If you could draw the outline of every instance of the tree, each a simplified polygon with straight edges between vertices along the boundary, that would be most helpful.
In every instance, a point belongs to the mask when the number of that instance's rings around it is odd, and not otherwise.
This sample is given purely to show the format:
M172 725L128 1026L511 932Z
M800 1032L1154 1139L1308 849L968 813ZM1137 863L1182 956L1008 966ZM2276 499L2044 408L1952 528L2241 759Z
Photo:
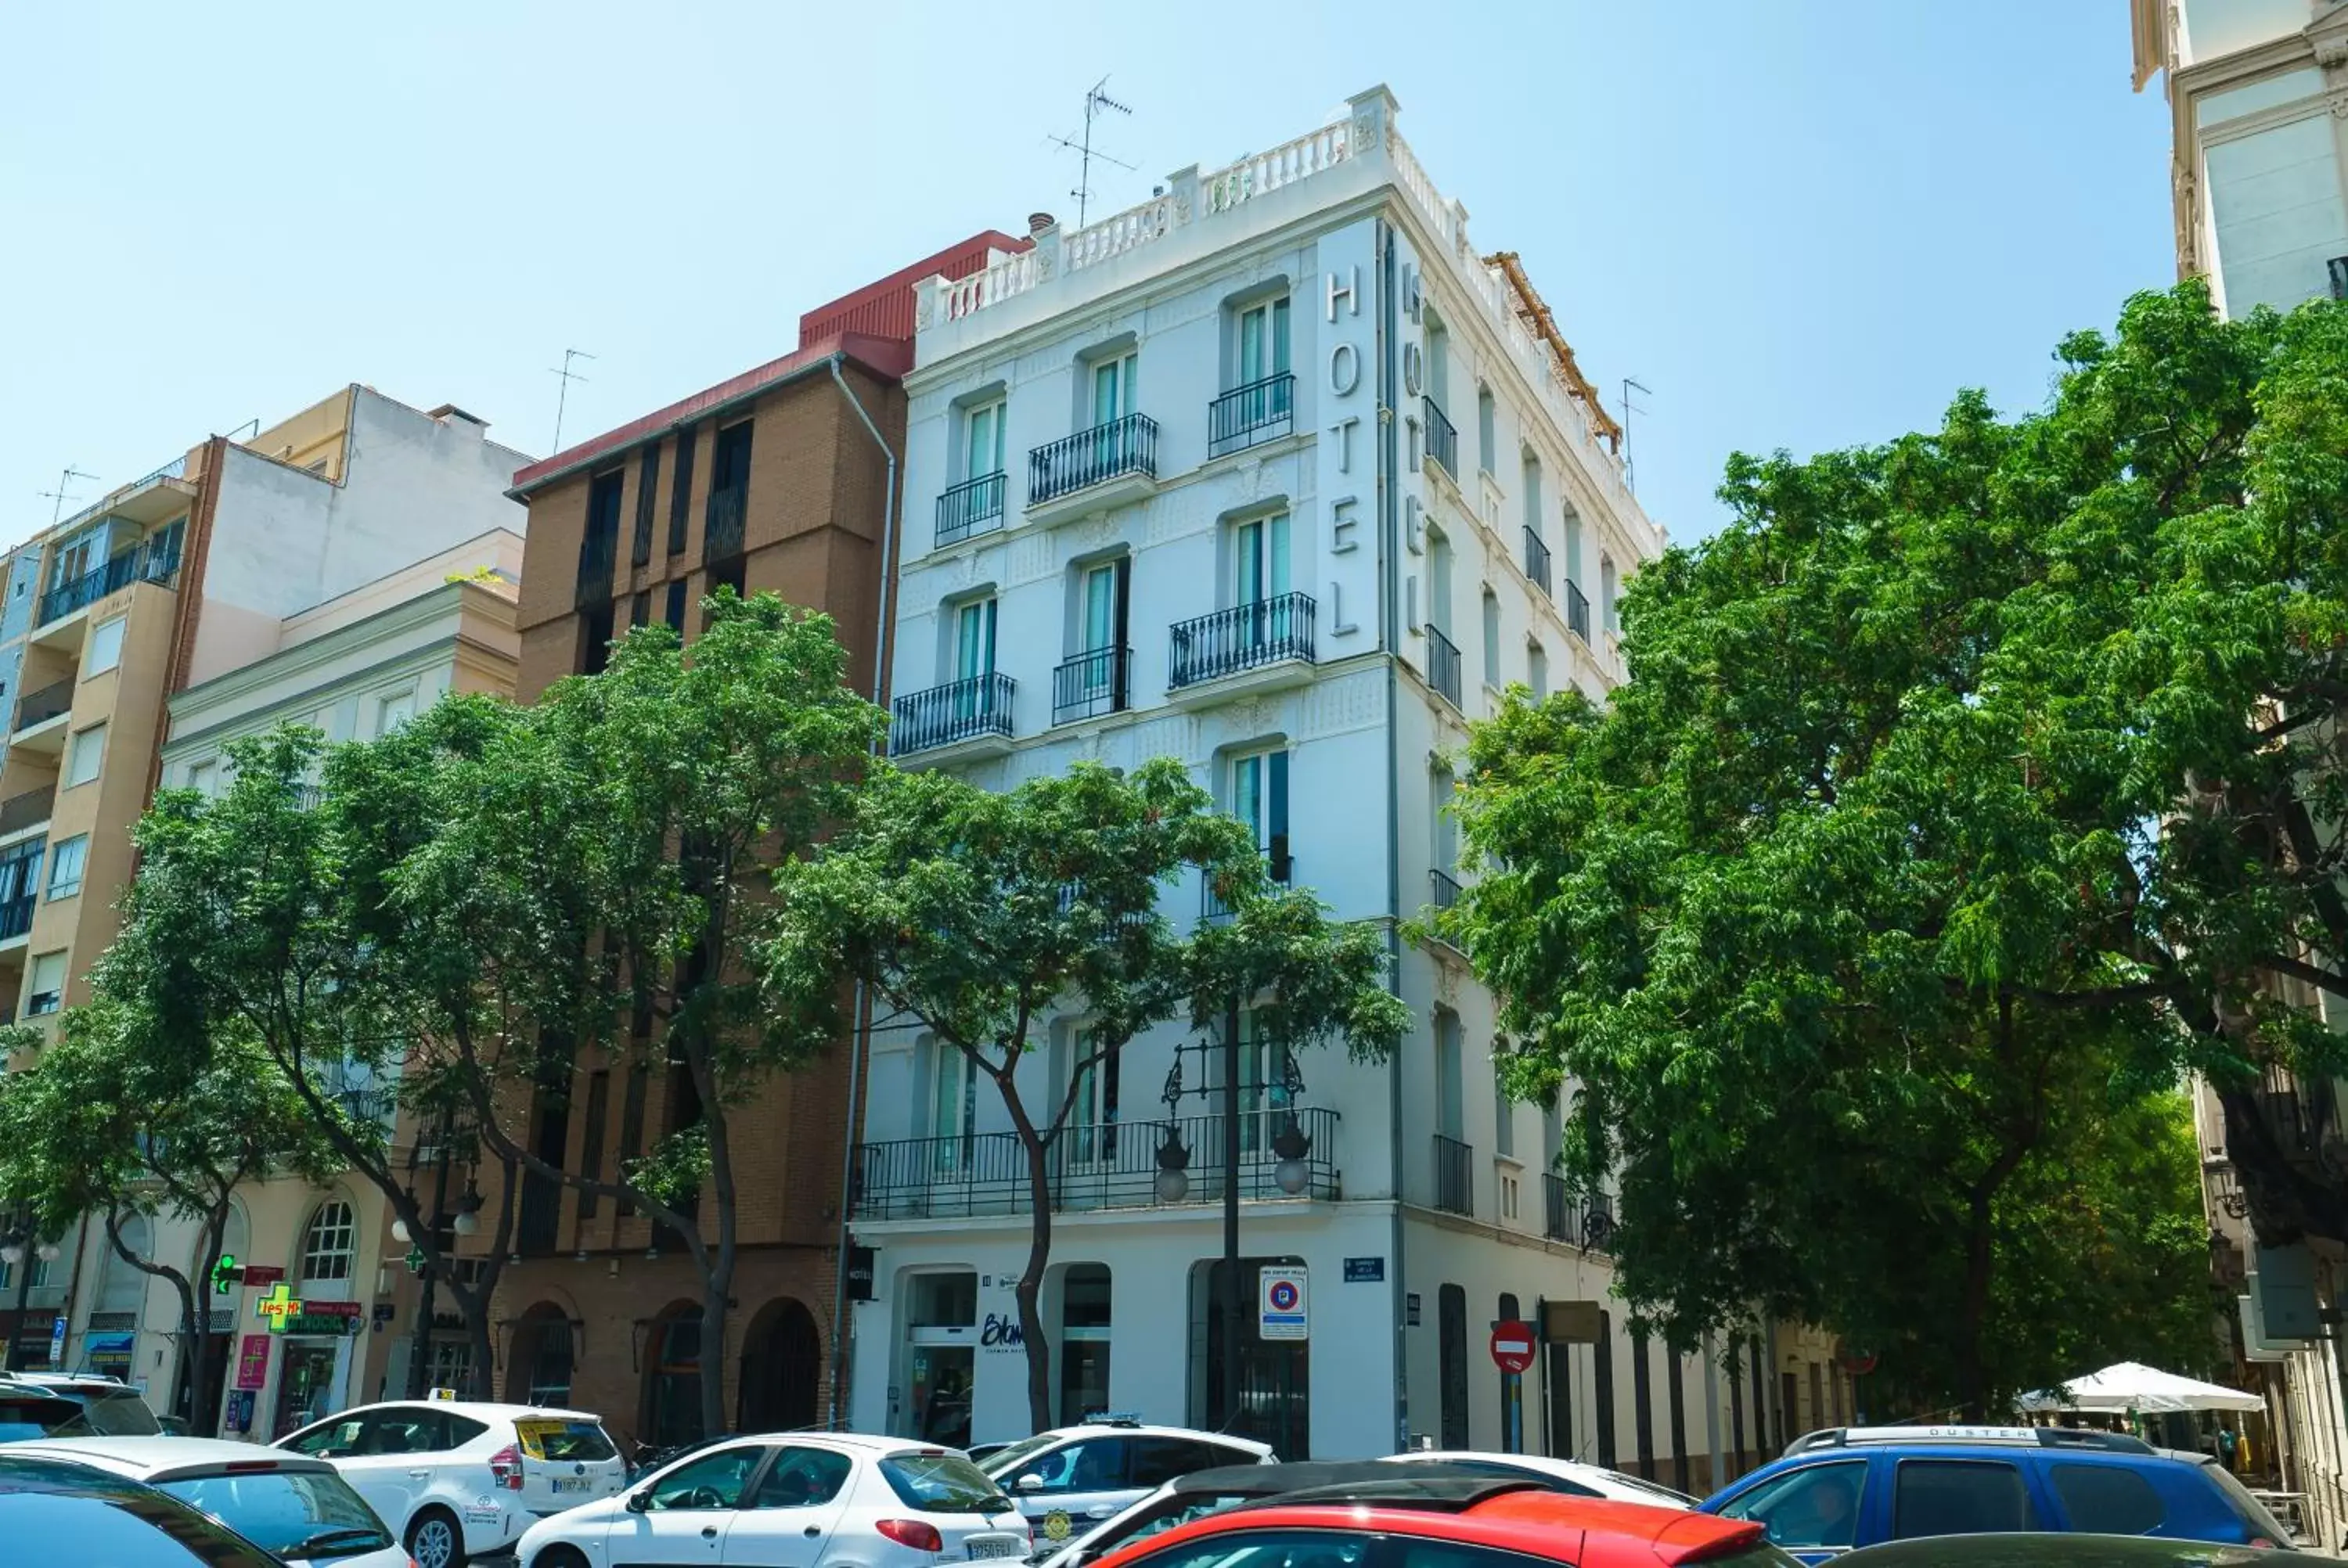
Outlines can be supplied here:
M865 982L894 1018L917 1021L995 1084L1022 1148L1031 1213L1030 1253L1015 1289L1035 1429L1049 1427L1051 1348L1038 1304L1051 1250L1053 1151L1070 1125L1083 1082L1152 1027L1179 1018L1202 1031L1221 1027L1233 998L1251 1008L1270 1037L1292 1050L1341 1034L1357 1057L1384 1057L1408 1026L1408 1013L1386 988L1385 937L1372 926L1331 924L1309 894L1274 887L1248 828L1219 813L1177 762L1160 757L1125 775L1091 763L996 794L942 773L878 773L856 798L852 818L819 855L777 869L778 921L760 946L770 998L799 1011L833 994L842 974ZM1057 1018L1082 1021L1082 1039L1056 1096L1032 1105L1019 1081L1020 1065ZM1232 916L1184 935L1158 908L1169 879L1198 867Z
M250 1036L233 1033L191 1060L150 1018L106 999L108 975L128 955L116 953L102 961L96 977L100 1000L61 1015L54 1046L28 1027L10 1030L0 1049L40 1051L31 1068L0 1080L0 1194L29 1208L46 1232L56 1232L86 1214L99 1216L107 1246L126 1266L170 1282L180 1303L180 1381L185 1412L197 1436L216 1435L221 1390L212 1385L211 1296L237 1188L281 1174L323 1184L336 1168L331 1147ZM140 1255L125 1243L123 1222L133 1215L173 1217L195 1225L198 1238L191 1269Z
M2288 982L2348 992L2348 904L2338 886L2342 846L2311 828L2342 805L2334 667L2348 646L2341 517L2348 492L2348 320L2328 306L2226 323L2191 284L2130 302L2116 340L2079 333L2045 411L2001 420L1977 393L1960 396L1938 431L1809 460L1732 458L1723 493L1735 518L1715 538L1643 570L1623 606L1629 682L1602 713L1572 696L1514 704L1472 737L1462 825L1486 872L1445 925L1501 997L1524 1091L1578 1084L1565 1163L1580 1182L1621 1181L1618 1255L1632 1304L1682 1339L1754 1308L1819 1321L1883 1350L1887 1372L1920 1401L1986 1410L2001 1392L2060 1378L2054 1298L2094 1313L2172 1287L2176 1248L2061 1251L2028 1244L2054 1186L2109 1187L2131 1154L2107 1131L2188 1066L2209 1073L2247 1149L2260 1141L2252 1089L2269 1066L2330 1074L2339 1048L2276 993ZM2348 1234L2348 1210L2300 1164L2253 1209L2303 1233ZM2184 1219L2170 1169L2160 1225Z
M140 867L126 898L123 928L97 977L97 996L124 1018L124 1030L195 1072L219 1071L229 1091L256 1050L272 1071L263 1080L300 1106L308 1129L332 1151L334 1167L350 1169L376 1188L407 1231L435 1286L457 1302L471 1342L470 1392L488 1398L492 1364L489 1307L510 1234L510 1205L500 1205L476 1270L460 1276L451 1240L438 1230L411 1186L415 1172L392 1145L394 1099L414 1126L447 1127L453 1100L418 1056L418 1041L375 982L375 952L362 918L372 884L353 852L364 828L382 829L330 787L320 799L311 785L324 744L316 731L291 724L226 748L232 780L216 799L189 790L161 792L137 830Z
M882 712L848 688L846 657L829 618L791 610L771 594L740 601L727 590L705 603L706 624L688 652L666 626L637 627L616 644L604 671L556 683L534 707L451 698L388 741L340 750L327 764L328 794L351 828L352 938L365 947L365 988L418 1046L419 1075L465 1103L483 1142L521 1179L617 1197L672 1232L701 1276L701 1415L705 1431L723 1431L726 1327L740 1246L736 1118L775 1077L807 1061L833 1039L838 1009L826 996L798 1009L765 1005L747 947L765 921L769 871L806 853L828 823L840 816L881 735ZM590 1049L672 1077L668 1132L645 1154L611 1176L542 1159L519 1122L538 1109L565 1114L576 1062Z

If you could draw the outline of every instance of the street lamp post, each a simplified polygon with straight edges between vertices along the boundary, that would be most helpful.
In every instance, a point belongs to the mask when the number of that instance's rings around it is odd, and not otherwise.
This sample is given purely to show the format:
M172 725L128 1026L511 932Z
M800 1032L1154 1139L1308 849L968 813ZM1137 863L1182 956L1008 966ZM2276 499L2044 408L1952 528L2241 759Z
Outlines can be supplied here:
M1183 1143L1176 1114L1184 1098L1219 1095L1221 1104L1223 1256L1219 1304L1223 1320L1221 1388L1225 1427L1237 1420L1241 1399L1241 1348L1243 1294L1240 1276L1241 1091L1242 1087L1239 1008L1235 999L1227 1009L1220 1043L1203 1039L1191 1045L1178 1045L1161 1097L1169 1111L1159 1150L1154 1192L1161 1203L1179 1204L1188 1195L1190 1150ZM1293 1053L1282 1050L1278 1084L1258 1080L1246 1086L1261 1094L1267 1090L1282 1121L1269 1145L1276 1160L1272 1179L1284 1194L1300 1196L1309 1187L1311 1140L1299 1124L1294 1112L1305 1085ZM1199 1055L1199 1085L1185 1089L1182 1060L1192 1051ZM1208 1053L1219 1050L1222 1060L1219 1091L1208 1071Z

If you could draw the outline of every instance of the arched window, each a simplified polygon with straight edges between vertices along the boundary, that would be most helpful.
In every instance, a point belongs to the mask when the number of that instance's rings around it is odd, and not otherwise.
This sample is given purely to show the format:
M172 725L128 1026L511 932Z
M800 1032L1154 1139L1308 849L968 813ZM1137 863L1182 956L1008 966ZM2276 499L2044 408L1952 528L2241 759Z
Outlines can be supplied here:
M1601 629L1608 633L1619 633L1617 571L1611 557L1601 555Z
M322 1204L314 1214L304 1235L300 1276L304 1282L349 1279L353 1271L355 1247L355 1223L350 1204L337 1200Z
M96 1310L104 1313L138 1313L142 1310L150 1276L124 1259L109 1240L104 1246L105 1269ZM151 1259L151 1226L146 1215L134 1214L123 1216L116 1228L123 1249L140 1259Z

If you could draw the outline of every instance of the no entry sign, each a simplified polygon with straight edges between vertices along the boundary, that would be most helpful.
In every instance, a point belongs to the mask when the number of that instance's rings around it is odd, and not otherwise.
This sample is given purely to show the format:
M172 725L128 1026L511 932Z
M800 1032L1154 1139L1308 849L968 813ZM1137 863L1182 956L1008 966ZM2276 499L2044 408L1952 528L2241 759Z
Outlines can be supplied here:
M1490 1352L1494 1363L1505 1373L1522 1374L1534 1364L1537 1340L1534 1326L1522 1320L1505 1320L1495 1324L1490 1343Z

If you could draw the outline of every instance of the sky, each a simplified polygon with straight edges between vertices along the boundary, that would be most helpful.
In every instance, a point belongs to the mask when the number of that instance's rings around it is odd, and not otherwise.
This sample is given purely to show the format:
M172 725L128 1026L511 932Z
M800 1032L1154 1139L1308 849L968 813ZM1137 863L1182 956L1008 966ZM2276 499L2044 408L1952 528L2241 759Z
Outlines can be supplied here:
M1074 218L1076 160L1048 139L1078 130L1085 91L1099 77L1132 114L1103 118L1092 184L1096 217L1143 200L1171 169L1214 167L1303 133L1352 94L1383 80L1401 103L1399 127L1442 192L1465 203L1480 250L1516 250L1611 408L1626 375L1641 381L1629 445L1641 501L1677 542L1702 539L1725 519L1713 493L1731 451L1815 453L1931 425L1960 386L1981 386L2009 410L2042 404L2064 333L2110 324L2128 293L2173 282L2166 103L2129 90L2127 14L2120 0L1742 0L1086 5L527 3L219 7L88 3L18 8L0 70L0 545L48 526L62 469L85 503L248 421L275 422L355 380L421 407L456 402L532 456L551 449L563 350L582 349L562 426L572 443L792 349L798 313L986 227L1021 233L1032 210Z

